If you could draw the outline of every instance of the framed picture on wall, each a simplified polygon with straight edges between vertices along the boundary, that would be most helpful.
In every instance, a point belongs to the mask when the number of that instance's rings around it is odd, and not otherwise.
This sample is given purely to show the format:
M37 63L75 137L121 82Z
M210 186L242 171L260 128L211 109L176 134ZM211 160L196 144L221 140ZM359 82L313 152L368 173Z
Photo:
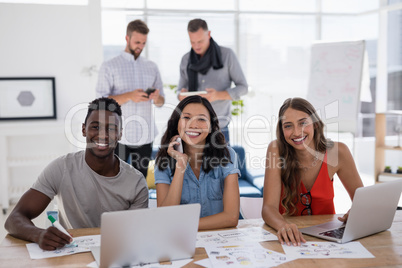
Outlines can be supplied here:
M56 119L56 107L55 84L55 77L22 77L8 78L0 77L0 120L19 120L42 119Z

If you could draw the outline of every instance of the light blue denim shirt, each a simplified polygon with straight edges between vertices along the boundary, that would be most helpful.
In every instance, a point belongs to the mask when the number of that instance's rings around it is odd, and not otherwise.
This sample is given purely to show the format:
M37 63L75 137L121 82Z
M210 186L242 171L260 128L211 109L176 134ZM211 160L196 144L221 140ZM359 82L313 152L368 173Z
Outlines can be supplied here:
M200 217L204 217L222 212L223 210L223 198L224 182L226 177L231 174L237 174L239 178L241 175L238 165L238 156L232 148L228 147L231 159L231 163L229 163L225 166L219 166L206 173L201 169L199 179L196 177L189 164L187 164L186 170L184 175L181 199L181 204L198 203L201 205L201 213ZM155 183L171 184L173 178L170 168L164 170L160 170L155 166Z

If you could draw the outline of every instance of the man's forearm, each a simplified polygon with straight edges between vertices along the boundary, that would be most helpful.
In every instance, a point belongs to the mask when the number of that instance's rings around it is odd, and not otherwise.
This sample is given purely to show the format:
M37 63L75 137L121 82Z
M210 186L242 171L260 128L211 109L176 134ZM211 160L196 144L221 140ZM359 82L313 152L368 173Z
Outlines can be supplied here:
M39 228L35 226L31 220L22 216L14 215L10 215L5 224L5 227L9 234L17 238L29 241L36 242L36 244L39 240L40 233L42 229Z
M131 99L129 95L130 92L127 92L122 94L116 95L112 95L108 96L108 97L113 99L121 105L131 100Z
M218 95L218 99L223 100L232 100L232 98L229 93L225 90L223 91L217 91Z

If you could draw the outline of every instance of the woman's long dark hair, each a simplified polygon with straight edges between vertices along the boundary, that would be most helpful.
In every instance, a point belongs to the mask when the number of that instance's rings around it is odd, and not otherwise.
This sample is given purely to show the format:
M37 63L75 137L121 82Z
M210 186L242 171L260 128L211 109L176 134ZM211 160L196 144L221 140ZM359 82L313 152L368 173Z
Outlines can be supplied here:
M156 165L160 171L170 167L173 176L174 175L176 160L169 156L167 152L169 143L170 143L173 136L178 135L178 124L182 111L188 104L195 103L201 104L208 110L210 117L210 132L206 138L205 146L203 152L203 157L202 168L206 174L207 173L214 168L220 165L226 165L231 161L230 154L225 141L225 137L220 130L217 116L212 106L208 100L202 97L196 95L187 97L178 104L167 123L167 128L161 140L161 147L158 152L156 158ZM219 162L215 160L219 158Z
M281 179L283 186L283 198L281 198L281 203L285 210L285 214L291 215L297 213L296 203L300 201L300 196L297 194L301 184L301 169L298 164L298 161L294 147L287 143L284 136L282 122L285 111L290 108L306 113L312 120L314 128L314 142L315 150L321 153L325 153L327 149L333 147L333 142L325 138L324 133L324 124L317 114L315 109L307 100L300 98L290 98L285 100L279 111L278 120L276 131L277 141L282 168L281 171Z

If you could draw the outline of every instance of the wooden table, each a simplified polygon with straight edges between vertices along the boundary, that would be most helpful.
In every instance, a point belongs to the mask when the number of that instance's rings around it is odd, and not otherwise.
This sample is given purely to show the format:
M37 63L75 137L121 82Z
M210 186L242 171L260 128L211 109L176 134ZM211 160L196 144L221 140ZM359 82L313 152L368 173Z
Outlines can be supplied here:
M402 267L402 211L397 211L392 227L388 230L368 237L357 240L373 254L376 258L364 259L299 259L281 265L281 267L352 267L397 266ZM0 267L84 267L88 264L94 261L92 254L89 252L66 256L36 260L31 260L25 246L28 242L7 235L0 245ZM288 217L289 221L297 224L300 228L325 222L336 218L336 215L321 215L315 216ZM273 232L271 228L264 224L261 219L253 220L241 220L237 228L244 228L256 226L263 226L264 229ZM91 228L89 229L78 229L70 230L73 236L95 235L100 233L100 228ZM201 267L193 263L194 262L208 257L204 248L197 248L193 261L184 267ZM272 250L283 253L282 247L277 240L268 242L262 242L263 246ZM305 236L306 240L311 241L323 241L317 238Z

